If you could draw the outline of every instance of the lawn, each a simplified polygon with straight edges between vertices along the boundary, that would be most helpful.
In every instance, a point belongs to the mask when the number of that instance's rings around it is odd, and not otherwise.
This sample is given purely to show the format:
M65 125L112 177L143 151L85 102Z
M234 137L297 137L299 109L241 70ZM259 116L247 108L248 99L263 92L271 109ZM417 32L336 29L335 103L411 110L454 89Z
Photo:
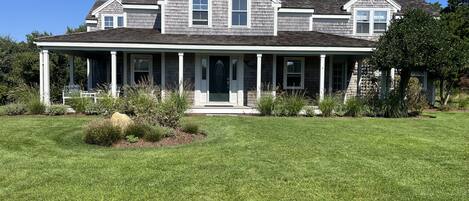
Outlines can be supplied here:
M436 118L412 119L372 119L366 118L352 119L240 117L192 117L185 119L198 122L210 134L205 141L173 148L117 149L98 147L84 144L81 140L81 127L93 117L0 117L0 200L466 200L469 196L469 113L435 113Z

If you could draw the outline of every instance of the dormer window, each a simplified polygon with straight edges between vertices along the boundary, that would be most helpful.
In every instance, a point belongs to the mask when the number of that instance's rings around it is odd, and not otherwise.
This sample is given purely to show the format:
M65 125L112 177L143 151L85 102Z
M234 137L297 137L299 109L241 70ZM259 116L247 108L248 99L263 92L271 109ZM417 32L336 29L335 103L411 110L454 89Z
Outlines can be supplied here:
M390 9L382 9L376 8L374 9L357 9L355 13L354 33L360 35L366 35L381 34L387 31L387 28L389 24L389 20Z
M387 31L387 21L388 23L387 14L388 16L387 11L375 11L374 14L374 33L383 33Z
M107 30L108 29L118 28L125 27L125 20L123 15L103 15L102 22L103 20L103 29Z
M191 0L193 1L192 8L192 24L195 25L208 25L208 14L209 9L208 0Z
M247 26L247 21L248 15L247 4L248 0L232 0L232 25L235 26Z
M356 29L356 33L363 34L365 33L368 34L370 30L370 11L357 11L356 19L357 19Z

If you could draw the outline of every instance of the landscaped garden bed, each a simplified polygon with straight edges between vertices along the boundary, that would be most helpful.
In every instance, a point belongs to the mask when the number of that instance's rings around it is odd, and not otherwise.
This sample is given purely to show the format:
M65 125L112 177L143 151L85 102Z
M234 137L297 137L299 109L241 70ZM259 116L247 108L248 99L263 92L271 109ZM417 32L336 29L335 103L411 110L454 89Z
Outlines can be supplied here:
M205 139L206 135L202 134L191 134L178 130L179 131L175 131L174 135L161 139L160 141L154 142L147 141L143 139L140 139L136 142L132 143L127 140L122 139L113 144L112 147L119 148L134 148L157 147L169 147L181 145L188 144Z

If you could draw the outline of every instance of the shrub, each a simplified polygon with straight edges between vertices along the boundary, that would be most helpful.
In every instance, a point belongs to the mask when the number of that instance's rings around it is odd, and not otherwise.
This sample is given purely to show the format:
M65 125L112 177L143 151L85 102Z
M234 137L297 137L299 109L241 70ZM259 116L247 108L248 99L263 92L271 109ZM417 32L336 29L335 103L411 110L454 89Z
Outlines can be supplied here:
M408 115L406 102L402 102L399 97L397 90L393 90L383 101L382 109L383 113L383 116L389 118L398 118L407 117Z
M0 106L0 116L8 115L7 114L5 110L5 106Z
M464 97L460 97L458 102L458 106L460 108L458 109L465 110L469 108L469 97L466 97L462 96Z
M187 100L186 94L180 94L175 92L171 92L173 93L170 93L168 97L167 97L158 105L157 110L157 120L160 125L164 127L177 128L179 125L181 119L184 115L185 111L189 108L189 104Z
M29 114L39 115L40 114L44 114L46 109L46 106L38 99L36 100L32 100L27 103L27 109Z
M346 116L357 117L363 115L363 114L365 111L365 105L363 100L359 98L355 97L348 100L347 101L344 106L345 114Z
M124 136L130 136L130 135L138 137L144 137L147 133L152 132L152 126L149 125L144 123L131 123L124 131Z
M310 106L306 108L305 113L306 117L312 117L316 116L315 108L311 106Z
M199 125L198 125L194 123L189 122L184 124L183 123L182 130L182 131L188 133L193 134L197 134L199 131Z
M133 136L134 135L129 135L127 136L126 137L126 141L130 143L137 143L139 141L139 137Z
M102 108L99 104L95 103L90 103L92 104L87 105L85 108L84 114L89 115L95 115L102 114L103 109Z
M302 109L306 106L307 101L304 95L304 93L297 91L296 92L286 93L281 95L277 98L275 99L274 106L274 114L278 116L297 116Z
M47 112L48 115L53 116L65 115L67 112L68 106L62 105L52 105L48 107Z
M70 99L70 106L74 109L76 113L85 113L86 109L89 106L87 105L93 104L93 103L91 99L86 97L74 97Z
M101 120L96 120L88 124L85 129L84 134L84 139L85 143L98 145L105 146L111 146L111 145L119 140L121 136L121 130L118 126L114 126L110 120L106 120L100 119Z
M336 109L337 109L339 105L340 105L338 99L333 96L325 96L323 100L319 102L319 108L322 114L322 116L327 117L331 117Z
M144 138L146 140L150 142L156 142L160 140L164 135L166 131L164 128L157 126L153 127L152 126L150 132L145 133Z
M257 103L257 107L261 115L265 116L269 116L272 115L274 108L274 104L275 100L273 96L272 95L268 95L266 96L262 96Z
M406 98L406 103L409 110L413 113L420 114L422 113L424 109L428 107L428 102L426 96L420 83L418 79L416 78L411 78L409 82L409 85L406 94L407 100Z
M3 113L6 115L12 116L21 115L25 114L27 112L27 108L26 105L17 103L13 104L11 104L3 106Z

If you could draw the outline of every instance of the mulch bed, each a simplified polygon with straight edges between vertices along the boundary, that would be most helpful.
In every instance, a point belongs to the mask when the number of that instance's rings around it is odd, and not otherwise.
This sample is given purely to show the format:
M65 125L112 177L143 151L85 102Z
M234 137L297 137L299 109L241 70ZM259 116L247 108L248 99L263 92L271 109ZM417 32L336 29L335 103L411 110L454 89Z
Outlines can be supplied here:
M157 142L151 142L145 141L142 139L135 143L129 143L129 142L125 140L121 140L112 145L114 146L112 147L119 148L135 148L156 147L169 147L187 144L189 144L206 138L206 136L201 134L191 134L185 133L181 131L176 131L176 134L173 136L164 138Z

